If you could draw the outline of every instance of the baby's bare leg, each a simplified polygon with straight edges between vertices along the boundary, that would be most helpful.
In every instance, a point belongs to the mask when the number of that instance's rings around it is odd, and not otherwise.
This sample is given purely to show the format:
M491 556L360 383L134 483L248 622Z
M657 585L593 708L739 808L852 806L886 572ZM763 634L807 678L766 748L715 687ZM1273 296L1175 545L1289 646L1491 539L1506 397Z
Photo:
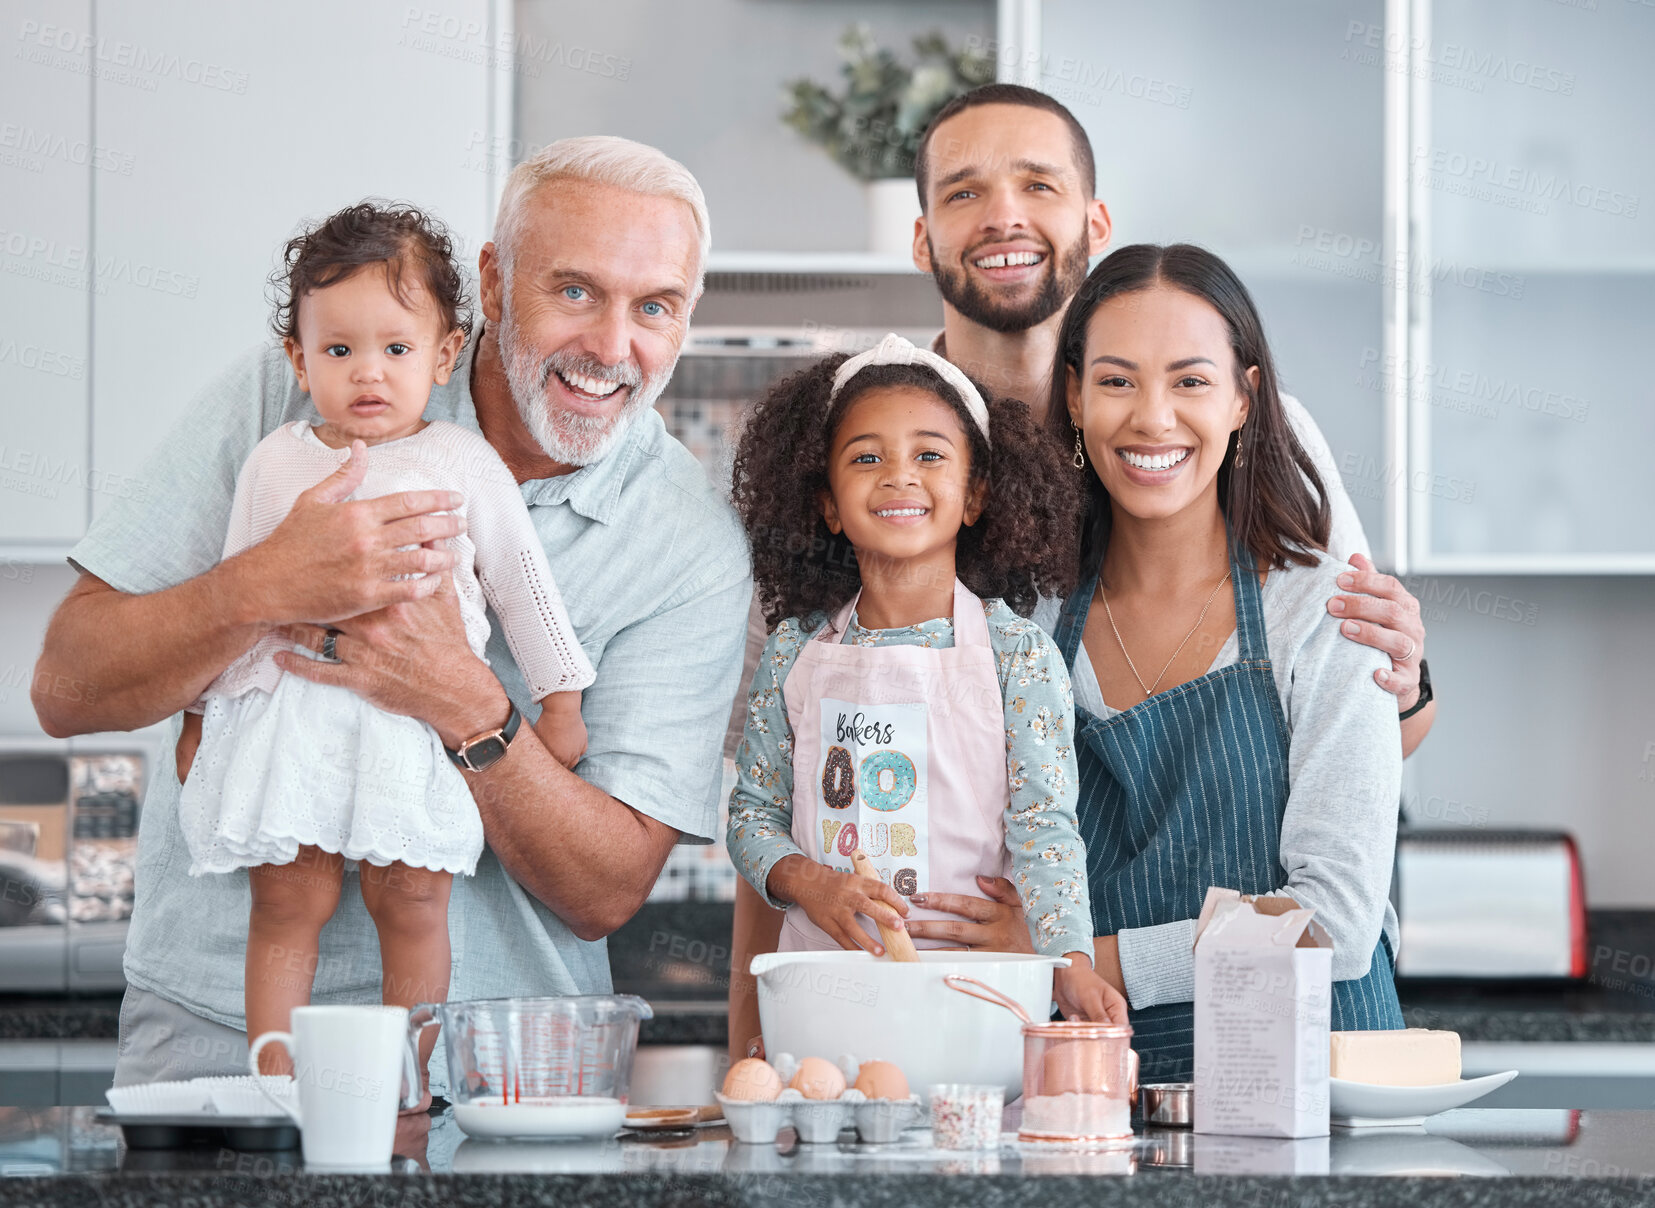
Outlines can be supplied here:
M378 866L361 864L361 884L364 903L378 930L383 967L382 1002L407 1008L423 1002L441 1002L446 1000L451 963L447 913L453 874L398 864ZM420 1036L420 1066L424 1083L428 1062L437 1037L435 1028L426 1028Z
M289 1031L291 1009L309 1002L318 959L319 933L338 904L343 867L341 856L312 847L301 847L295 862L284 865L261 865L248 869L253 904L250 912L245 972L246 1028L250 1041L266 1031ZM260 1054L260 1068L263 1073L293 1073L291 1058L283 1046L271 1045Z

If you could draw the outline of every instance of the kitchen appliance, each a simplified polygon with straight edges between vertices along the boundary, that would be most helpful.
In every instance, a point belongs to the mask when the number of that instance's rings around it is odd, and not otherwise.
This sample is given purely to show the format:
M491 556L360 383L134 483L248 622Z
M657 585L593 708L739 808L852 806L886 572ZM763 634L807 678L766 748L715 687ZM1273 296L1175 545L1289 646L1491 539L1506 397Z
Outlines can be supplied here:
M147 779L159 746L154 731L56 740L44 737L0 737L0 991L118 990L124 986L122 963L128 920L132 912L138 824Z
M917 963L881 961L862 951L799 951L754 956L750 969L756 980L764 1050L772 1059L780 1055L889 1060L898 1065L916 1091L941 1083L1000 1084L1008 1101L1022 1092L1023 1042L1017 1018L1003 1010L962 1010L962 1001L943 979L957 973L984 981L1015 1001L1032 1017L1049 1018L1053 969L1067 966L1067 959L1021 954L922 950Z
M688 333L678 364L657 405L668 430L692 452L715 481L727 488L735 445L748 408L779 379L803 369L836 352L858 352L875 346L891 327L844 327L808 320L796 326L718 326L696 323ZM935 328L898 328L898 333L924 347L935 333Z
M1581 859L1573 838L1565 832L1533 830L1412 829L1399 833L1397 855L1398 890L1401 939L1395 972L1406 977L1464 979L1579 979L1588 973L1586 907Z
M1138 1056L1131 1047L1132 1027L1073 1020L1036 1022L1021 1005L979 979L950 974L943 979L952 989L1008 1009L1021 1022L1023 1057L1020 1141L1084 1143L1131 1141L1133 1134L1130 1121L1131 1105L1137 1093Z
M654 1015L647 1001L633 996L586 995L549 998L516 998L415 1006L409 1021L409 1042L414 1045L425 1028L440 1025L456 1122L469 1136L489 1139L609 1136L620 1130L624 1122L639 1022Z

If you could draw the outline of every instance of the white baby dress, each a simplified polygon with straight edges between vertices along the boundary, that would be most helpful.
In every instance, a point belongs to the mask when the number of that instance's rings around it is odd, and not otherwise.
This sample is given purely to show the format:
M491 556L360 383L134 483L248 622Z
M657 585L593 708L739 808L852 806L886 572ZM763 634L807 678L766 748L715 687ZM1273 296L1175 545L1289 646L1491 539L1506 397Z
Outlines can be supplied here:
M484 845L481 820L468 787L429 724L380 710L348 690L283 673L272 658L294 644L272 633L231 664L203 693L203 734L180 799L180 820L195 875L292 862L303 844L379 865L397 863L470 875ZM481 659L491 630L484 608L492 605L534 701L554 692L585 689L596 676L575 636L517 483L494 449L480 435L451 423L433 422L416 434L367 448L367 476L351 498L365 499L413 489L448 489L462 494L467 531L447 543L456 557L453 580L469 646ZM321 443L308 423L298 420L262 439L239 474L224 551L227 558L265 539L283 521L300 494L332 474L350 455Z

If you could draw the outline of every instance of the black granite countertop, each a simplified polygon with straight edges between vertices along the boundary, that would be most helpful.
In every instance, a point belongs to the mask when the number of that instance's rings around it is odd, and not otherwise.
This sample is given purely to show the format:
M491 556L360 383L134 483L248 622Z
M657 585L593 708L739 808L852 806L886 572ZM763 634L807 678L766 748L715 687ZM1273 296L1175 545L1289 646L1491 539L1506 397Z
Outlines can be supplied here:
M1408 1025L1455 1030L1468 1042L1542 1042L1655 1043L1655 911L1592 911L1588 978L1571 984L1401 981L1399 991ZM732 905L727 902L651 902L610 938L609 949L616 991L641 995L653 1004L657 1015L640 1027L640 1043L722 1045L726 1043L726 1001L730 972L729 942ZM0 995L0 1041L27 1039L113 1039L117 1032L119 996L63 997Z
M372 1176L306 1173L298 1152L128 1151L115 1128L97 1122L89 1108L0 1109L0 1176L0 1207L35 1208L164 1204L214 1208L244 1205L434 1206L784 1204L792 1208L915 1206L1112 1205L1291 1207L1314 1205L1498 1208L1520 1205L1612 1208L1655 1201L1655 1112L1457 1111L1434 1117L1420 1130L1377 1129L1292 1141L1146 1131L1123 1149L1080 1151L1020 1145L1008 1134L994 1151L954 1153L932 1149L928 1132L911 1130L894 1147L853 1144L799 1145L788 1129L774 1145L739 1145L721 1127L663 1137L568 1143L490 1143L466 1139L448 1113L403 1122L391 1173Z
M92 996L65 996L0 994L0 1042L26 1040L116 1039L121 996L117 993Z
M1593 911L1590 918L1589 973L1583 981L1562 983L1430 982L1403 980L1398 989L1408 1025L1456 1030L1466 1042L1544 1042L1655 1043L1655 911ZM731 909L729 902L648 903L634 920L611 937L610 950L616 988L641 995L656 1005L657 1019L643 1025L643 1042L725 1044Z

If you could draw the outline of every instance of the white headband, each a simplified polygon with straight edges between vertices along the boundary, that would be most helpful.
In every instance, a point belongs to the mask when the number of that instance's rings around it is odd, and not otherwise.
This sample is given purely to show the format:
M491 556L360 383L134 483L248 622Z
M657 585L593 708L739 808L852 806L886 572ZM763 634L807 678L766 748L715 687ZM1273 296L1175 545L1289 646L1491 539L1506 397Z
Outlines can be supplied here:
M980 393L960 369L936 353L918 347L906 339L894 333L888 333L876 346L845 361L836 373L828 401L829 410L847 384L857 373L870 366L887 364L922 365L934 371L959 394L967 411L979 429L985 441L991 445L988 412Z

